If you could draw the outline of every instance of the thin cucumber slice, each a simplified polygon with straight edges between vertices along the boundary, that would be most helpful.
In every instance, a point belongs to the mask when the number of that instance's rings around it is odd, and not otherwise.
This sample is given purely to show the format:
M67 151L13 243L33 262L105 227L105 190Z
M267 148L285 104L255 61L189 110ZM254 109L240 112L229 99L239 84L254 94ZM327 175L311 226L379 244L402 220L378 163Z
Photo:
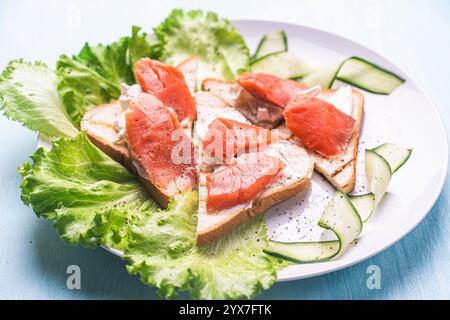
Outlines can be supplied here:
M375 208L375 196L372 192L367 194L359 195L348 196L353 205L356 209L361 218L362 221L364 222L368 221L372 214Z
M352 57L342 62L328 67L315 69L303 77L297 80L308 85L314 85L319 84L324 88L331 88L336 79L337 79L372 93L387 95L391 93L399 86L405 82L405 80L394 74L370 62L358 57Z
M366 170L366 175L371 193L363 195L349 196L353 204L357 209L364 223L371 217L373 212L382 199L389 185L392 176L409 158L412 152L412 149L407 149L391 143L386 143L370 150L366 150L365 160Z
M282 258L295 263L309 263L325 261L340 257L361 232L363 227L363 222L365 222L372 216L373 212L385 194L389 185L392 174L396 171L391 170L391 166L397 170L407 161L411 153L410 149L402 148L390 143L387 143L370 150L366 150L365 158L366 174L369 185L370 193L362 195L357 195L348 197L345 193L337 191L333 198L327 206L318 224L322 227L330 230L334 232L338 239L333 241L284 243L276 241L270 241L267 249L263 250L268 254ZM386 155L392 165L382 155L382 154Z
M385 143L373 149L372 150L381 156L387 161L391 168L392 173L394 173L406 163L412 153L412 149L408 149L403 147L398 146L392 143Z
M368 181L369 189L375 196L375 207L379 204L381 200L388 188L391 178L391 168L387 161L381 156L373 150L366 150L365 155L365 169L367 181Z
M322 68L315 69L301 79L301 82L307 85L307 86L311 86L320 85L322 88L327 89L331 88L335 80L340 69L341 69L342 63Z
M347 195L341 191L337 191L332 199L327 206L318 224L322 227L330 230L334 232L339 240L335 241L313 242L284 243L271 241L268 249L265 250L266 253L277 256L296 263L318 262L340 257L361 232L363 225L361 218Z
M339 72L337 78L342 81L367 91L378 94L383 94L387 95L393 92L398 87L406 81L395 74L361 58L357 57L353 57L346 60Z
M256 60L265 56L276 52L280 52L287 51L288 48L287 43L287 37L284 31L280 30L266 35L261 39L259 43L255 53L252 59Z
M263 250L268 254L296 263L305 263L325 261L331 259L338 252L340 245L339 241L335 240L334 241L312 242L297 242L289 243L274 241L270 241L267 249Z
M320 85L326 89L331 88L336 79L338 79L354 86L376 94L390 94L399 86L405 82L405 80L391 72L361 58L357 57L352 57L341 62L327 67L312 69L305 63L299 59L285 58L290 54L286 52L279 52L264 57L254 62L252 66L252 71L257 72L271 73L283 78L290 78L295 79L309 86Z
M300 59L296 56L290 53L286 52L277 52L265 56L253 62L250 67L252 72L259 73L264 73L271 74L284 79L293 78L298 78L303 76L311 71L311 69L304 61Z
M361 232L363 227L363 223L357 211L346 194L340 191L337 191L331 201L327 206L319 222L319 226L323 227L323 228L332 230L338 238L340 243L339 249L333 258L340 257L349 246L358 236Z

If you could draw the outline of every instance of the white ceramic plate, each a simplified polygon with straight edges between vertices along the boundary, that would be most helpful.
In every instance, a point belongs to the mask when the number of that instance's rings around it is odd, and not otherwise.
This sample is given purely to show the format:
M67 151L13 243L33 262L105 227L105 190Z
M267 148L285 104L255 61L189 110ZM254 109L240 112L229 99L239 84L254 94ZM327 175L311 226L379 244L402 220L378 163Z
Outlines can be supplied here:
M242 33L253 52L259 40L264 34L277 30L285 30L288 37L289 51L298 55L313 65L324 66L332 64L354 55L362 57L398 74L406 79L406 83L389 96L375 95L363 92L366 98L364 123L359 151L374 147L385 142L393 142L413 148L413 153L407 164L394 174L387 194L369 222L364 225L364 229L356 244L352 247L339 260L313 264L292 265L280 271L277 278L281 281L299 279L315 276L344 268L362 261L384 250L402 238L421 222L433 206L441 191L445 180L448 163L448 145L446 131L436 108L428 96L402 71L380 55L363 46L339 36L311 28L278 22L240 20L232 22ZM306 241L324 239L331 236L316 225L329 196L335 191L324 179L315 174L310 190L267 211L266 218L270 236L275 239L287 241ZM365 186L363 158L362 152L358 159L356 193L364 193ZM121 254L115 250L108 250L116 254ZM337 82L336 87L342 85Z

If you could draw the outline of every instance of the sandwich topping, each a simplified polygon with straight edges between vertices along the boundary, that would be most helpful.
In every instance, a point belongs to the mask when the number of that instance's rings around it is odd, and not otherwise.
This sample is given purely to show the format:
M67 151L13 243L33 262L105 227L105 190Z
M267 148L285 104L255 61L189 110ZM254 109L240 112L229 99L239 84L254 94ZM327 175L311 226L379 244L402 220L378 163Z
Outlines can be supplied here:
M139 174L160 189L164 190L169 196L193 189L196 181L196 172L194 164L194 148L190 139L180 127L176 114L153 95L141 92L137 97L131 100L126 115L126 129L128 146Z
M353 94L352 90L350 86L340 87L330 98L326 101L331 104L344 113L352 117L353 107Z
M285 166L278 156L266 154L269 146L280 141L279 136L269 130L260 127L219 116L211 122L206 133L202 138L201 144L202 148L202 159L200 169L207 178L200 183L206 185L206 213L215 213L244 204L250 204L258 198L259 194L278 179Z
M353 132L355 121L352 117L341 111L328 102L317 98L313 98L308 100L301 99L298 102L295 97L284 112L287 128L305 144L310 149L325 157L332 157L341 154L346 148Z
M196 118L196 111L195 102L190 92L183 75L178 69L149 58L144 58L137 61L135 65L135 76L143 91L152 94L168 107L172 108L176 113L180 122L186 119L193 120Z
M324 157L332 158L341 154L345 151L353 132L355 121L351 116L352 106L351 98L352 92L349 87L338 91L328 102L316 97L320 91L320 87L309 88L305 85L292 80L284 80L272 75L259 73L246 73L237 78L237 83L253 95L260 97L284 110L283 115L286 122L286 126L308 148Z
M253 152L257 152L263 150L266 146L279 140L278 136L270 131L256 126L229 119L218 117L208 126L209 130L202 141L203 153L203 160L209 164L220 163L228 163L234 157L239 154Z
M232 207L236 205L250 202L256 198L261 191L274 181L276 176L284 168L284 163L278 158L272 156L268 156L263 153L247 153L231 160L230 164L222 166L206 176L206 186L207 190L206 207L208 213L214 213Z
M130 101L139 95L142 91L140 85L135 85L129 86L125 84L122 84L122 92L119 100L122 111L115 121L116 131L117 129L116 140L116 144L122 144L126 143L126 137L125 114L128 109Z
M281 108L284 108L288 105L292 98L300 92L309 88L307 86L294 80L285 80L269 74L259 73L244 73L237 79L237 83L253 95L260 97L269 102Z

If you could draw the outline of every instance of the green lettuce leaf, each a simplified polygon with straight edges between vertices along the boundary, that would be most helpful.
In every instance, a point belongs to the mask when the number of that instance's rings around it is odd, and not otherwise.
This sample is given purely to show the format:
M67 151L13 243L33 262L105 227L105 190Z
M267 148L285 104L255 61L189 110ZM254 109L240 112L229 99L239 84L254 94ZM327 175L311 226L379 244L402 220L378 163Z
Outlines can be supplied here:
M57 73L59 80L58 87L58 91L60 95L68 113L75 124L79 126L84 113L93 107L107 103L119 97L121 91L120 84L105 78L93 69L81 62L76 57L72 58L62 55L57 62Z
M140 33L141 28L137 26L132 26L132 35L129 44L129 53L130 63L132 67L136 61L140 59L145 57L149 57L153 59L159 59L161 52L161 46L160 42L155 39L151 39L147 33Z
M128 60L128 53L130 38L124 37L118 41L106 46L102 44L93 47L86 43L76 58L79 61L105 78L116 84L126 83L128 84L132 83L134 79Z
M172 200L167 210L161 210L148 196L134 176L91 144L84 131L73 138L56 139L50 152L39 148L32 157L33 163L27 163L19 169L23 179L21 198L26 205L30 204L37 215L52 221L61 238L69 244L90 247L103 246L123 250L129 263L127 267L130 273L139 273L143 282L159 288L159 293L166 298L174 298L179 291L187 291L192 297L202 299L224 299L251 298L270 287L276 279L276 273L285 263L262 252L267 246L266 228L263 219L257 219L233 232L226 237L206 247L197 248L195 237L196 232L198 197L197 192L189 192Z
M239 74L248 69L250 58L249 50L242 35L231 24L228 20L221 19L214 13L210 12L204 13L198 10L186 12L182 10L174 10L165 21L160 24L155 30L155 34L160 41L163 47L162 56L162 60L172 65L176 65L189 56L197 56L200 60L198 75L198 83L208 77L232 80Z
M65 136L73 137L79 132L72 123L57 92L57 78L54 72L45 65L39 62L29 63L22 60L15 60L10 62L3 72L0 77L0 107L7 118L20 122L26 127L34 131L37 131L50 138Z
M27 163L19 169L23 180L21 187L22 191L21 198L24 203L32 206L34 211L38 216L53 220L54 224L62 239L71 244L80 244L84 246L92 247L101 244L117 247L121 247L121 243L127 233L129 222L135 218L140 218L145 212L155 210L157 205L152 201L148 199L145 192L135 177L122 166L110 158L90 143L85 133L81 133L73 139L61 138L53 142L53 148L49 151L39 148L32 157L33 164Z
M191 192L175 198L170 204L167 210L161 210L147 216L132 226L129 235L129 243L124 255L131 263L126 267L131 274L140 274L141 281L148 284L159 288L159 294L165 298L173 298L181 291L187 291L195 299L248 299L255 296L272 285L276 279L276 271L286 263L267 255L263 251L267 244L265 223L262 218L256 219L234 231L229 235L206 247L197 247L195 240L198 198L197 193Z
M147 194L135 176L103 153L90 142L85 133L76 129L86 111L95 106L107 103L119 97L121 83L134 83L132 65L139 58L148 56L158 59L163 52L165 61L173 64L190 55L197 55L201 59L200 78L209 77L232 79L248 67L249 59L248 49L242 37L227 20L219 19L215 14L196 11L186 12L176 10L157 30L158 42L152 40L137 27L133 28L131 37L121 39L109 45L85 46L78 55L71 57L62 55L57 63L56 75L42 64L26 64L20 61L10 67L2 76L0 84L2 107L7 115L48 136L57 137L51 150L38 149L31 157L32 161L19 168L23 180L21 198L24 204L31 205L36 215L52 221L61 238L68 243L91 247L102 245L124 251L130 273L139 273L143 282L159 288L159 293L166 298L172 298L182 291L186 291L196 299L251 298L271 286L276 279L276 271L286 263L263 253L268 241L263 218L256 219L234 231L226 237L206 247L197 248L195 239L197 218L198 193L191 192L175 197L167 210L161 210Z
M57 62L58 90L69 115L75 124L78 126L85 112L96 106L111 102L120 96L121 88L121 83L131 84L135 83L132 67L132 64L138 59L144 57L159 58L160 45L154 41L151 41L145 33L139 33L140 28L133 27L131 37L124 37L108 45L98 45L93 47L88 44L85 45L78 55L71 57L62 54Z

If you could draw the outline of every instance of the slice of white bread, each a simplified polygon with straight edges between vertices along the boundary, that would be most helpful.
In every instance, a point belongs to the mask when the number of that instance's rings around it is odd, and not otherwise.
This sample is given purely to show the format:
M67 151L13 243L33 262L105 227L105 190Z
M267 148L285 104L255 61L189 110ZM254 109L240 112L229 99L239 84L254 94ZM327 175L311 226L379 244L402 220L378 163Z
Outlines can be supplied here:
M92 143L116 161L122 164L132 172L137 173L136 169L132 163L127 145L125 140L117 140L118 130L116 124L122 113L122 108L119 101L116 101L111 103L95 107L85 113L80 125L81 129L87 131L88 137Z
M206 180L207 172L201 172L199 180L199 202L197 232L197 243L199 246L208 244L217 239L223 236L235 228L248 221L255 216L264 212L273 206L296 195L309 187L314 167L313 160L303 148L296 144L286 140L283 140L275 144L270 145L265 152L266 154L277 157L282 160L285 165L284 169L279 173L275 181L263 190L257 198L248 203L235 206L217 213L207 213L206 208L206 199L207 195Z
M116 161L124 165L130 172L134 173L149 192L163 207L167 207L168 197L164 192L160 190L144 177L144 175L139 174L138 170L132 159L127 145L126 140L117 141L118 130L116 124L123 111L119 101L108 104L95 107L85 114L80 125L82 130L86 130L88 137L92 143Z
M119 130L117 124L123 115L123 109L119 100L107 104L95 107L85 113L80 125L81 129L87 131L87 135L91 142L117 162L121 163L131 172L137 175L145 186L163 207L167 206L169 196L154 186L139 173L133 161L128 148L126 138L118 139ZM196 76L199 59L196 57L190 57L180 63L177 68L181 71L191 94L195 91L196 81ZM135 89L139 85L128 86L124 85L122 89L122 95L120 99L125 96L124 101L129 100L141 91ZM185 118L180 124L190 138L192 134L192 122Z
M359 142L360 132L363 120L364 110L364 98L363 94L352 88L352 110L351 115L355 120L355 125L354 130L347 147L344 153L334 158L326 158L312 151L309 152L315 163L315 170L321 174L334 186L339 190L343 192L348 193L352 191L355 185L356 177L356 171L357 155ZM317 97L324 100L329 100L338 90L328 89L322 91ZM298 139L294 139L301 145L302 145Z
M81 130L85 130L92 143L116 161L124 165L132 172L136 174L138 172L132 162L125 137L118 140L119 130L117 126L120 118L123 117L123 108L120 103L129 103L130 100L141 91L140 87L136 85L129 86L123 85L122 90L122 96L116 101L106 104L94 107L85 113L80 124ZM180 65L184 71L182 71L185 77L189 77L198 62L197 58L193 57L183 61ZM192 133L192 122L186 119L181 126L190 137Z
M283 140L275 144L271 145L264 151L269 155L275 156L282 160L286 166L279 175L274 183L269 186L251 203L236 206L218 213L210 214L206 212L206 198L207 192L205 184L206 176L214 168L200 168L199 177L199 204L197 234L197 241L198 245L204 245L221 237L233 229L278 203L290 198L304 190L309 186L314 167L313 161L304 148L292 141ZM238 111L229 107L228 103L221 98L209 92L197 92L195 96L197 104L197 120L194 132L194 141L199 142L206 133L208 126L215 118L220 117L248 123L247 119Z
M167 207L170 198L170 194L154 185L151 181L146 178L144 173L139 171L137 163L133 161L125 138L119 140L117 139L119 131L117 127L117 123L123 111L119 101L95 107L87 112L82 119L80 126L82 130L86 130L88 137L92 143L116 161L122 164L131 172L136 175L149 192L158 202L163 207ZM185 130L190 137L191 131L191 127Z

